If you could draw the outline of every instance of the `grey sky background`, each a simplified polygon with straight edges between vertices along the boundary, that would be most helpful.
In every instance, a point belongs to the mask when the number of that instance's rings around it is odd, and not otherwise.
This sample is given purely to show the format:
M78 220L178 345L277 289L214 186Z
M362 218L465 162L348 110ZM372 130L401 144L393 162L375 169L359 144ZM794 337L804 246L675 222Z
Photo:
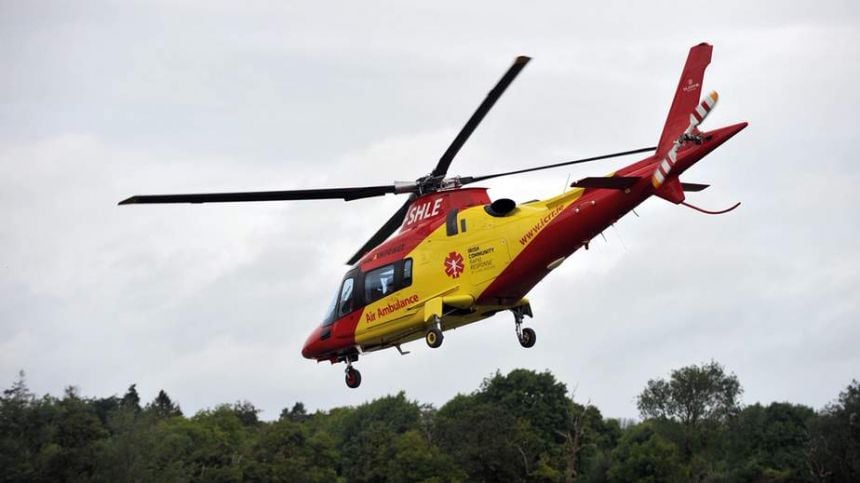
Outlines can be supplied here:
M520 367L549 371L610 417L636 417L635 398L647 381L684 365L716 359L741 378L746 403L788 400L820 408L860 374L860 342L857 132L860 8L856 2L721 2L719 6L678 2L601 2L600 7L574 2L445 2L408 6L400 2L0 2L0 383L7 388L23 368L34 392L59 394L70 383L89 395L121 394L134 382L146 401L163 388L188 412L247 398L272 418L299 400L312 409L354 404L403 389L409 398L437 404L475 388L492 372ZM572 258L531 293L539 342L532 350L520 349L507 314L450 333L438 351L414 342L407 357L388 350L360 360L364 381L357 391L343 386L342 365L315 364L300 357L301 344L319 322L350 256L403 201L393 196L371 200L188 206L116 207L117 201L136 193L305 188L408 181L428 172L470 114L517 54L535 57L455 159L451 174L483 174L651 145L657 142L688 48L703 40L715 45L703 88L720 92L720 103L703 126L709 129L744 120L751 126L692 169L684 180L713 184L689 200L716 209L742 200L740 210L713 218L655 199ZM524 201L560 193L567 178L605 174L636 159L624 159L491 181L490 195Z

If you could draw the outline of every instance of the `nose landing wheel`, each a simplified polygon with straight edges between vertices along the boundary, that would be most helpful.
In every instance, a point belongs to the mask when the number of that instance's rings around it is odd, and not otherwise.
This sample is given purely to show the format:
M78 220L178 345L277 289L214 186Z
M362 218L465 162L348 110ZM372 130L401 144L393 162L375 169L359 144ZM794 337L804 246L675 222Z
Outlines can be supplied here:
M351 365L358 360L358 354L350 354L338 359L346 363L345 374L345 382L348 387L354 389L360 386L361 382L361 373Z
M346 370L345 379L346 385L351 388L356 388L360 386L361 380L361 376L360 372L356 369L349 366Z
M351 366L352 365L347 365L345 372L345 379L346 385L350 388L357 388L361 383L361 375L359 371Z

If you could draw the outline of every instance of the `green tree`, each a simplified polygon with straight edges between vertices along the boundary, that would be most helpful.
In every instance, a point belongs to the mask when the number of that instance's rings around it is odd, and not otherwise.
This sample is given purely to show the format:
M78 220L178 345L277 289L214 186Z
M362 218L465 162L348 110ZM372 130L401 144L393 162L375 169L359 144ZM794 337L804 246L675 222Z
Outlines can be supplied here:
M478 390L469 395L459 395L443 406L435 416L434 425L436 440L469 475L469 479L488 480L531 479L552 481L578 477L588 457L594 455L602 418L596 409L575 404L567 395L567 387L548 372L538 373L530 370L516 369L505 375L498 373L486 379Z
M597 408L588 403L585 407L572 401L570 428L565 435L564 452L567 459L567 467L565 476L570 479L580 478L586 481L604 481L609 468L611 452L617 445L622 435L622 431L618 420L605 420Z
M693 462L693 475L697 478L714 469L709 463L719 459L717 455L704 453L718 451L717 444L721 439L720 433L725 430L726 423L740 411L741 386L735 374L726 374L722 366L715 361L705 364L688 366L672 371L668 381L663 379L649 380L643 392L638 396L637 405L644 419L652 418L661 424L656 425L663 437L670 439L681 447L686 461Z
M116 395L104 398L97 398L89 399L88 402L93 408L96 414L103 426L107 426L110 415L121 407L121 401Z
M828 405L810 424L809 464L812 474L818 479L836 481L860 481L860 383L854 379L834 402Z
M106 426L111 435L109 439L102 442L94 478L95 481L156 481L160 478L164 481L180 481L191 477L185 473L165 472L153 458L162 442L156 433L156 419L150 415L142 415L134 407L121 405L108 414Z
M341 475L352 481L377 481L391 479L388 462L394 458L396 453L395 442L399 435L411 430L419 430L421 413L419 404L407 400L404 393L400 392L395 396L386 396L362 405L345 414L338 427L341 443Z
M178 404L174 403L164 390L160 390L155 399L146 407L146 411L161 419L173 417L182 416L182 411Z
M295 422L300 422L306 420L308 417L308 415L304 405L302 402L296 402L291 409L284 408L280 415L280 419L288 419Z
M388 463L387 473L391 482L451 481L464 481L467 476L454 462L452 458L440 448L432 443L423 432L416 430L410 430L398 436L394 443L394 452L393 457Z
M643 418L672 419L676 420L687 426L693 426L705 422L723 422L740 411L739 398L743 391L735 374L726 374L722 366L715 361L700 366L694 365L688 366L672 371L669 381L661 379L649 380L645 389L638 397L637 405Z
M247 426L231 405L222 405L212 410L201 411L190 419L179 417L159 421L153 425L151 436L158 442L146 461L153 474L158 475L158 480L168 480L167 475L187 475L194 481L242 481L244 469L251 463L251 449L255 429Z
M518 368L505 375L497 374L485 380L480 389L473 395L477 401L499 406L516 421L513 430L506 438L520 456L523 472L532 479L543 480L576 479L587 473L598 471L596 458L605 460L620 436L620 429L617 424L607 424L598 409L589 404L582 406L568 396L567 387L548 372L537 372Z
M339 457L332 438L324 433L311 433L305 425L286 419L281 420L262 426L253 446L253 461L246 466L244 473L245 479L253 481L317 482L335 481L337 477L335 466Z
M681 460L679 449L674 443L660 436L652 423L645 422L627 431L621 439L617 447L612 453L612 463L608 473L609 481L628 482L634 481L641 482L664 482L689 481L689 475Z
M3 478L9 481L23 481L32 479L35 469L33 465L34 451L38 451L40 443L38 434L43 424L38 418L38 412L33 410L36 403L34 395L30 392L27 386L24 371L19 371L18 378L9 389L4 390L0 402L0 466L2 470Z
M259 420L258 415L261 411L248 401L238 401L233 404L232 409L233 412L243 425L248 426L254 426L259 424Z
M514 417L528 419L533 427L550 441L554 441L558 430L567 427L570 421L570 400L567 396L567 387L562 383L558 382L549 371L539 373L524 369L516 369L504 376L497 372L493 377L484 380L480 389L475 395L479 401L500 405L509 411Z
M134 411L138 412L141 410L140 403L140 398L137 392L136 388L136 384L131 384L126 393L122 398L120 403L122 407L134 410Z
M46 406L42 417L48 416L46 422L52 429L49 439L41 441L37 462L41 478L66 481L90 478L95 473L101 448L101 441L109 434L102 424L92 404L80 397L76 388L70 385L65 391L63 399L55 402L46 398L43 402Z
M785 403L772 403L767 407L757 404L745 407L731 424L725 439L729 456L730 477L735 480L797 481L808 477L806 455L809 438L808 423L816 415L812 409L804 406Z
M517 425L517 419L505 408L499 405L480 401L473 395L458 395L442 407L435 416L434 433L434 440L454 459L455 463L465 471L470 481L512 481L524 479L531 469L529 456L524 457L523 442L534 439L520 433L528 429Z
M675 370L669 380L650 381L639 399L640 409L648 419L639 425L605 419L596 407L576 403L552 374L521 370L489 376L474 393L456 396L438 410L407 399L403 392L354 407L341 407L309 415L300 402L272 422L260 421L256 407L246 401L205 410L187 419L163 390L143 411L134 384L123 397L85 398L71 386L60 399L47 395L38 399L28 390L23 373L0 397L0 481L396 481L800 481L808 479L831 481L857 481L860 477L858 465L860 386L855 380L833 402L817 414L807 407L786 403L756 404L739 410L740 383L714 362Z

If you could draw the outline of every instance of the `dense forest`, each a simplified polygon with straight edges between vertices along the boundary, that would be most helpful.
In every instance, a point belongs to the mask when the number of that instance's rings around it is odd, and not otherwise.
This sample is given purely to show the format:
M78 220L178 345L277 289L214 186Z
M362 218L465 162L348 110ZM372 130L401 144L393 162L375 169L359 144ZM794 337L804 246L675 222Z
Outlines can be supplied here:
M642 422L607 420L595 406L574 401L566 386L551 374L520 369L488 377L474 393L458 395L439 408L409 400L402 392L360 405L308 413L300 402L283 410L278 421L261 421L252 403L240 402L201 411L188 418L163 390L153 401L143 405L133 384L122 397L88 398L70 386L62 397L31 395L22 374L0 398L0 481L288 481L293 482L382 481L860 481L860 384L854 380L832 403L818 410L786 402L741 405L742 388L738 378L714 362L675 369L666 379L650 380L637 398Z

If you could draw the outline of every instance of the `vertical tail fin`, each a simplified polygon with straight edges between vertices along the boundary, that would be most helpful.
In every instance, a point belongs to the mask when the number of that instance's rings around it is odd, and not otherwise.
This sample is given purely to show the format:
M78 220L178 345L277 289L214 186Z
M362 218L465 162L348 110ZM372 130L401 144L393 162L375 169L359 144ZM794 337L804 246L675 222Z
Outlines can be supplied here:
M676 140L683 134L690 124L690 114L696 109L701 97L704 72L710 62L713 48L710 44L700 43L690 49L687 60L678 85L655 155L660 158L667 154Z

